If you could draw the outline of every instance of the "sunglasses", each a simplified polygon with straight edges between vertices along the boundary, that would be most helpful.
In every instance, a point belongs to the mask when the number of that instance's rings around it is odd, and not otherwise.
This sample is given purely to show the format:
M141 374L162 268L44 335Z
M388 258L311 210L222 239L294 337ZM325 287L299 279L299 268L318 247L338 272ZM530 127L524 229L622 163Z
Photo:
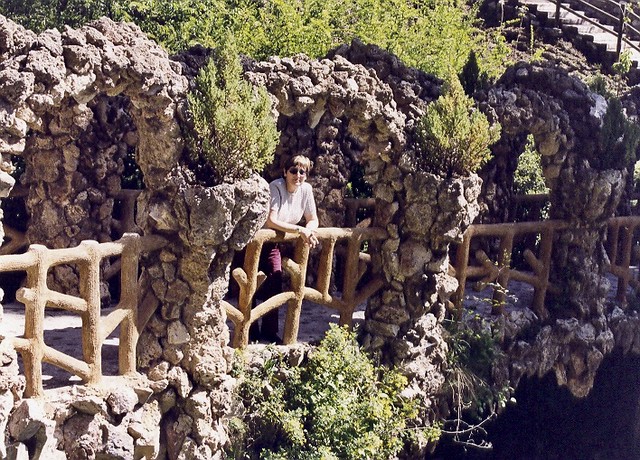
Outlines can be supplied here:
M298 174L304 176L306 175L306 171L304 169L292 167L287 171L291 174L294 175Z

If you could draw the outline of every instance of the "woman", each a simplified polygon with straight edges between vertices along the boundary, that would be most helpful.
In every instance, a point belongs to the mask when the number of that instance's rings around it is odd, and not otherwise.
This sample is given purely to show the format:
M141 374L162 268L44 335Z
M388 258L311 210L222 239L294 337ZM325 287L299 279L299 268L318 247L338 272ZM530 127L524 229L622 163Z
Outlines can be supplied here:
M270 182L270 208L265 227L288 233L294 233L300 235L304 242L313 248L319 243L316 233L319 223L311 185L305 181L313 164L306 156L298 155L288 159L284 166L283 177ZM267 245L263 248L260 264L260 268L267 276L256 296L262 299L266 299L282 292L282 258L279 244ZM278 311L274 310L263 317L259 337L265 341L278 343L282 342L278 336ZM252 335L259 332L254 329Z

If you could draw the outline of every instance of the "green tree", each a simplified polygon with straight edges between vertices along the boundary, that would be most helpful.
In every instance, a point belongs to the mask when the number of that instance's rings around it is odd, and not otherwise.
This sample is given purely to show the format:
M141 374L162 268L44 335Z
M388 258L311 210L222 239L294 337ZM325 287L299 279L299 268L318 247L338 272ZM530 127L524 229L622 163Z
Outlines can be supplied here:
M283 57L301 53L318 58L324 56L330 49L357 38L366 43L375 44L395 54L409 65L443 77L450 68L460 71L470 50L476 50L482 71L493 78L503 72L507 49L504 45L504 38L492 32L485 32L476 26L477 8L452 0L411 1L407 0L262 0L138 0L119 3L118 16L138 24L142 29L172 52L183 50L196 43L212 48L227 32L234 34L240 52L258 59L263 59L275 55Z
M240 178L245 178L255 171L260 171L272 161L278 139L275 119L271 111L271 103L265 88L256 88L242 79L242 69L233 39L230 37L224 41L196 78L194 89L188 96L190 118L187 133L187 142L198 178L204 183L211 185Z
M636 124L628 120L624 112L621 102L618 98L614 97L608 100L607 110L603 119L599 142L600 150L599 148L600 155L592 159L592 166L601 169L626 169L631 163L636 161L636 152L638 144L640 141L640 127Z
M10 18L27 28L36 32L40 32L46 29L55 28L62 30L64 25L68 25L72 27L78 27L101 16L113 17L114 0L32 0L28 1L20 0L4 0L0 4L0 14Z
M443 94L434 102L428 106L425 114L419 122L416 131L416 156L417 166L424 171L448 177L476 172L492 156L489 146L499 139L501 128L499 124L490 124L485 115L475 108L474 100L466 95L457 76L451 74L448 81L443 88Z
M0 12L34 31L55 27L61 29L64 24L76 27L102 15L136 23L142 30L173 54L197 44L213 48L228 33L234 35L240 52L260 60L275 55L283 57L301 53L317 58L325 56L328 50L357 38L368 44L375 44L395 54L408 65L445 78L450 68L459 73L471 49L476 51L481 71L492 78L502 74L508 49L499 31L483 31L477 24L477 4L468 5L458 0L212 0L34 0L30 2L7 0L0 5Z

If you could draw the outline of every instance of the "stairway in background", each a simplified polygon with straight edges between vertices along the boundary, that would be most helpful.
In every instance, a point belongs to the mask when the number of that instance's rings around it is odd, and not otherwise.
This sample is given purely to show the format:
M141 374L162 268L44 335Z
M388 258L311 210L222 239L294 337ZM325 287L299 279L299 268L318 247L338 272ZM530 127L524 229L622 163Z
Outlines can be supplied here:
M611 33L606 32L570 11L561 8L560 13L561 27L563 35L570 40L577 46L583 48L586 52L591 54L606 65L610 65L617 61L616 49L617 43L617 31L616 26L605 24L596 18L590 17L590 19L599 23ZM523 5L527 6L542 27L556 27L556 2L548 0L517 0ZM621 47L622 51L629 50L631 59L634 67L638 68L640 61L640 51L634 49L623 41ZM572 9L583 15L591 16L573 5ZM640 41L632 40L635 46L640 47ZM569 3L562 3L565 7L570 7Z

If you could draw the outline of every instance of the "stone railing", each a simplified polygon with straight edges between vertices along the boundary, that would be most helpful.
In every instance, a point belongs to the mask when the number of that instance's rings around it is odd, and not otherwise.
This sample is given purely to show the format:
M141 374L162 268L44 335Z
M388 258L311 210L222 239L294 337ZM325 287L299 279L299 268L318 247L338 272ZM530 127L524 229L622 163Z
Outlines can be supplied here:
M532 286L534 292L531 307L538 316L543 319L549 315L545 305L546 293L558 289L549 278L554 236L556 231L568 228L569 222L554 220L547 221L493 224L481 224L471 225L464 234L463 242L457 247L453 269L460 285L452 300L456 313L461 316L466 282L470 280L478 280L476 288L481 290L491 285L493 291L493 314L503 314L510 281L520 281ZM640 284L631 265L633 249L638 239L640 216L612 217L608 222L608 238L606 247L610 262L607 271L616 277L618 282L617 301L626 302L628 286L636 287ZM530 241L537 241L536 248L526 248L523 252L523 256L529 267L527 271L511 268L515 242L531 236ZM473 238L491 240L497 249L494 261L484 250L478 249L474 255L470 255Z
M351 325L353 313L356 307L366 300L383 286L384 280L380 277L373 277L359 285L370 261L370 255L361 251L362 244L367 241L383 239L387 237L386 231L379 228L320 228L317 232L321 247L314 287L306 286L310 249L298 236L265 229L259 231L246 248L243 266L234 269L232 274L239 286L238 308L223 300L228 317L234 324L233 347L243 347L248 344L249 330L251 325L267 313L287 303L287 309L283 341L285 345L294 343L297 339L302 303L305 299L339 311L341 325ZM290 289L271 297L252 309L253 301L257 290L265 279L265 275L259 271L259 261L262 248L265 243L286 243L295 245L295 254L292 259L283 258L283 268L290 276ZM330 292L331 280L335 256L343 257L344 263L340 298ZM340 250L345 245L345 251Z
M140 251L144 250L141 235L128 233L116 242L100 243L93 241L83 241L78 247L63 249L49 249L41 245L31 245L25 254L0 255L0 272L26 271L26 285L18 290L16 298L25 305L25 328L23 337L7 337L22 357L26 381L25 396L38 397L44 394L42 379L42 363L46 362L70 372L90 384L98 384L102 376L101 348L107 337L119 326L119 374L136 372L136 345L139 331L137 322L138 294L138 263ZM82 343L83 361L58 351L44 342L44 316L45 308L63 309L80 315L82 319ZM120 298L116 308L102 318L100 291L101 263L105 258L120 257ZM71 264L77 267L79 272L79 297L50 290L47 286L47 275L51 267L63 264Z

